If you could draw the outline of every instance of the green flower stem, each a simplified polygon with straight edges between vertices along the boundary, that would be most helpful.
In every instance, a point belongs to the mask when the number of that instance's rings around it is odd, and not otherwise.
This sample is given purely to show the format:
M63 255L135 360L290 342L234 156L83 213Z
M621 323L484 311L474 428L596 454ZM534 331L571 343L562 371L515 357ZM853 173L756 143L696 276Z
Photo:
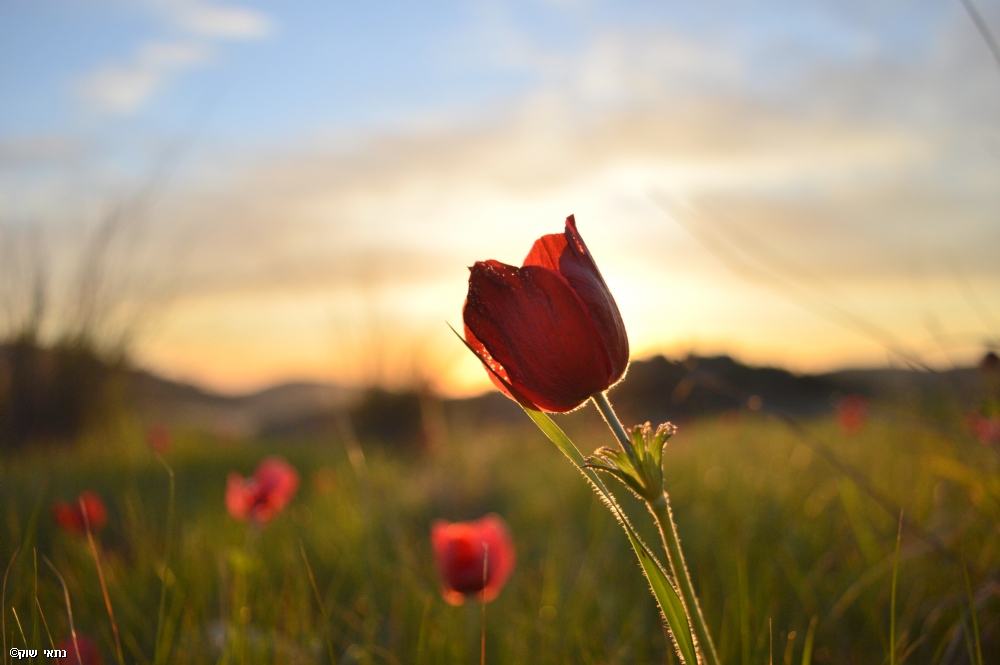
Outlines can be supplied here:
M632 461L636 463L635 454L629 437L614 411L611 404L608 399L606 392L599 392L592 396L593 401L608 425L619 441L623 449Z
M664 491L662 495L653 502L646 502L656 521L668 556L668 561L676 583L680 590L682 599L697 639L699 650L706 665L719 665L719 659L707 625L703 616L684 558L669 502L668 494Z
M163 633L165 618L167 590L170 583L170 568L171 538L174 530L176 489L174 472L172 468L158 452L154 452L155 459L167 470L169 478L169 488L167 512L163 573L159 606L156 635L154 643L154 664L159 665L165 662L169 654L169 643L165 645L161 644L161 637Z
M697 599L681 548L676 526L673 520L668 496L665 490L653 499L645 498L646 503L658 526L675 582L679 589L684 608L700 648L701 656L705 665L719 665L719 659ZM635 462L635 454L629 437L614 411L605 392L594 395L592 399L627 454Z

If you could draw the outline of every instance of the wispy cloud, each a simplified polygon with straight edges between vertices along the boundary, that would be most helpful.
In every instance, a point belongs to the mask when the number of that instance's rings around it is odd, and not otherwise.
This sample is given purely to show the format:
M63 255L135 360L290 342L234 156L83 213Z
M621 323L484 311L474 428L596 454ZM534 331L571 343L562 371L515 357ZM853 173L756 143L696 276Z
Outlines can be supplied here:
M171 41L146 41L139 45L131 58L124 62L104 63L80 78L76 88L77 95L92 110L121 115L129 115L139 111L152 96L183 71L208 64L214 52L212 41L222 39L258 39L266 37L271 29L271 21L265 14L240 7L215 5L195 0L177 0L157 4L158 13L174 26L186 34L183 39Z
M207 63L211 54L209 48L200 44L179 42L148 42L140 46L131 62L102 65L88 74L80 81L78 91L81 97L91 108L115 114L131 114L138 110L146 100L168 81L171 76L182 70Z
M999 162L993 155L1000 90L994 64L966 23L940 23L916 45L893 50L888 40L871 49L835 35L818 45L794 31L796 39L706 37L663 25L602 27L567 45L522 30L498 10L447 55L448 67L515 74L530 82L475 113L440 106L427 111L427 121L397 129L336 127L255 153L211 152L188 188L179 183L153 214L157 232L185 234L184 248L168 258L159 239L145 268L178 274L177 327L149 358L219 382L256 380L273 370L249 367L246 358L257 357L284 371L309 366L328 341L330 312L344 312L345 295L378 283L392 309L408 321L455 322L464 292L464 266L481 257L519 263L531 238L557 229L562 216L574 211L621 304L638 349L744 350L746 358L812 368L843 362L877 361L882 352L736 278L694 237L700 229L783 264L808 267L794 278L832 284L830 292L915 345L925 338L924 313L936 314L956 333L979 330L955 292L953 262L995 306L1000 267L996 260ZM226 40L260 38L272 32L267 16L193 1L156 4L161 17L184 39L138 48L133 59L97 70L89 81L108 110L134 112L178 72L211 62ZM658 204L660 197L680 201L692 216L675 224ZM258 336L243 349L232 346L249 329ZM207 330L219 341L208 355L203 345Z
M239 39L256 39L265 37L270 33L272 26L268 16L260 12L240 7L215 5L195 0L174 0L163 3L163 7L174 22L181 27L203 36Z

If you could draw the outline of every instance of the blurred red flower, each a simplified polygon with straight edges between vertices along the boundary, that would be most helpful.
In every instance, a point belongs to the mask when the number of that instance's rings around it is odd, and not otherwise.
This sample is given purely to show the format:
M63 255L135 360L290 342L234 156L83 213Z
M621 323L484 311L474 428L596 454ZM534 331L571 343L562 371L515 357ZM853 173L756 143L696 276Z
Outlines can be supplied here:
M266 523L279 513L291 500L297 491L300 481L298 472L286 461L278 457L268 457L259 464L252 477L244 479L237 473L230 473L227 484L226 499L227 509L235 519L243 521L253 521L260 524Z
M987 417L977 410L973 410L968 413L966 422L968 427L979 440L984 445L990 446L1000 444L1000 418L993 416Z
M171 433L168 427L162 424L155 424L147 431L147 443L150 449L156 452L163 454L168 453L172 446L172 440Z
M53 504L52 511L53 519L59 528L68 533L79 536L86 533L84 514L84 509L92 532L100 532L107 523L107 512L104 502L95 492L85 491L79 495L75 502L58 501Z
M629 357L628 339L617 305L576 227L573 215L567 217L565 233L546 235L536 241L520 268L491 260L476 262L471 269L467 299L463 311L466 340L490 371L491 380L509 396L545 411L562 412L573 410L593 395L607 389L625 374Z
M836 407L837 421L843 433L851 435L858 434L863 428L866 423L868 414L868 401L863 395L852 394L845 397L838 401Z
M431 538L444 600L453 605L462 605L467 595L475 594L486 603L494 600L503 588L515 565L516 553L509 531L503 519L492 513L473 522L452 523L439 519L432 524Z
M58 662L77 664L81 661L83 665L102 665L103 661L99 650L96 644L91 640L81 635L77 635L75 648L72 637L68 637L63 640L54 648L67 651L67 657L55 659ZM78 660L76 647L79 649L79 658Z

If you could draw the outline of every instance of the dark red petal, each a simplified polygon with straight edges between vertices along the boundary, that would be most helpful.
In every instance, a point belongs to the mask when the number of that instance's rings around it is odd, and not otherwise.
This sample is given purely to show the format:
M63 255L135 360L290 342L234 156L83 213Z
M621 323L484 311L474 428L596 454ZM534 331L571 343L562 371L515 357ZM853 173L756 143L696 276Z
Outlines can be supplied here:
M479 358L487 368L487 374L496 387L509 397L515 401L519 401L509 388L510 380L505 369L491 356L482 343L475 335L468 325L464 325L465 339L468 345ZM464 316L465 306L463 306L463 320Z
M494 600L511 574L515 558L514 547L505 523L498 515L489 515L474 522L449 523L443 520L436 520L432 525L431 537L435 560L442 586L442 594L449 603L459 605L464 602L465 596L475 594L487 602Z
M431 533L431 541L434 554L435 564L441 586L442 597L450 604L456 606L464 604L465 600L465 595L457 591L450 585L446 561L448 553L449 543L450 523L445 520L437 520L432 524Z
M448 590L464 595L480 592L485 587L484 572L484 542L476 523L463 523L448 524L435 523L432 529L432 539L434 546L438 570L443 586ZM490 578L490 568L487 563L486 579Z
M92 531L95 532L102 530L107 522L107 511L104 503L100 496L91 491L85 491L78 496L80 518L82 523L85 509L86 517Z
M463 316L465 324L488 352L490 357L505 370L512 386L533 404L545 411L562 412L574 409L595 393L607 389L610 369L600 336L583 303L560 274L538 266L519 268L493 261L475 263L470 276L469 292Z
M227 509L233 518L242 521L246 521L249 516L249 512L253 502L252 492L247 483L239 474L234 472L229 474L227 481L227 487L225 497Z
M443 519L439 519L432 522L431 533L431 542L435 557L436 562L440 563L443 557L447 544L447 528L451 523Z
M516 552L510 534L504 521L498 515L488 515L477 521L482 539L488 547L487 551L489 575L488 581L483 591L484 601L489 602L496 598L511 575L516 561Z
M67 501L57 501L53 506L52 511L54 520L60 529L74 535L81 535L85 532L81 513L78 507L71 506Z
M292 499L297 491L300 483L299 474L293 466L280 457L274 456L267 458L260 463L254 473L254 478L264 492L275 495L280 500L282 507Z
M627 367L629 355L628 337L616 303L576 227L575 217L571 214L566 221L565 233L546 235L536 241L524 262L524 266L534 265L558 271L566 280L586 307L600 336L610 364L609 385L621 378Z

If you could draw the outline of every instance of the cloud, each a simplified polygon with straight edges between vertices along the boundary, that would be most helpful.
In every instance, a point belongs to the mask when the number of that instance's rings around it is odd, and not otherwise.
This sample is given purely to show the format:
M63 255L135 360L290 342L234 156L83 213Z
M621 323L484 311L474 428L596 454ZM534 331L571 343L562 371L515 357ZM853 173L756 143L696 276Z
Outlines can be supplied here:
M219 37L237 39L257 39L265 37L270 33L272 27L270 18L261 12L239 7L215 5L195 0L177 0L163 4L176 24L192 32L209 37Z
M611 210L630 230L611 240L619 245L612 251L662 263L666 241L634 243L636 237L650 237L650 225L670 224L666 215L615 211L624 198L634 209L652 209L646 196L665 191L702 209L707 219L736 220L737 226L776 243L828 275L880 280L936 252L962 255L982 273L999 276L989 243L975 240L994 236L988 222L999 201L991 182L964 183L961 193L935 174L949 170L951 157L933 140L889 126L863 126L791 116L749 99L716 98L669 104L642 111L618 111L570 129L556 124L571 111L554 100L551 108L519 111L506 123L491 127L369 137L354 153L314 146L254 157L230 156L215 166L226 177L206 192L177 196L163 212L163 220L186 220L197 231L198 247L188 253L195 289L259 288L268 283L285 288L336 288L357 278L361 266L382 260L381 276L396 283L432 282L449 274L442 265L460 266L487 251L508 262L521 259L518 235L528 238L539 232L538 219L558 224L561 213L589 211L598 226L597 209ZM940 259L926 263L928 271L945 269ZM909 240L886 253L901 236Z
M600 32L573 58L525 49L525 68L533 63L546 74L537 89L477 125L471 122L398 133L373 132L352 150L305 136L302 144L258 155L220 156L212 194L192 190L174 197L164 218L189 220L204 249L189 253L198 289L231 288L236 284L331 285L352 274L352 257L394 255L388 265L410 265L402 280L439 278L442 257L463 242L477 242L459 220L477 219L480 226L509 212L572 196L650 206L646 195L666 192L702 210L707 219L716 214L780 243L826 273L862 280L884 278L913 263L944 271L943 255L961 256L976 274L998 275L988 240L995 238L996 181L1000 163L968 138L969 127L987 127L979 104L986 88L996 87L994 66L954 26L946 28L927 52L906 62L866 49L836 62L802 56L799 74L757 90L750 82L735 51L653 29ZM633 251L657 257L664 248L643 242ZM150 63L184 59L166 49Z
M180 263L147 263L149 270L179 270L186 303L239 301L241 311L270 321L275 334L298 327L265 301L309 299L317 309L373 279L396 293L408 316L453 320L463 297L464 266L477 257L519 262L532 238L556 229L562 216L575 211L606 274L651 349L687 319L689 340L711 339L772 349L775 363L817 332L804 333L793 307L782 309L756 286L739 283L648 198L665 194L690 206L702 226L743 252L787 267L791 278L832 285L865 304L873 319L906 326L905 335L918 340L923 313L940 311L953 329L974 328L957 308L952 261L989 296L1000 279L997 260L1000 162L987 151L1000 99L995 67L967 25L948 25L906 57L871 49L847 49L835 59L820 57L807 42L781 46L780 53L743 44L739 49L657 30L601 32L574 54L538 49L530 41L500 36L489 47L503 66L536 71L537 87L480 115L397 131L371 130L366 139L353 130L349 145L312 137L256 154L217 154L188 189L178 184L157 214L158 227L188 234ZM861 346L830 337L823 348L798 349L799 357L857 358ZM915 275L920 302L911 305L899 287ZM772 71L770 58L795 64Z
M976 322L960 309L947 259L955 258L984 295L1000 281L994 248L1000 241L992 216L1000 201L992 181L960 182L936 176L968 158L948 152L948 141L895 126L791 114L753 99L718 96L663 104L644 110L616 110L586 123L558 124L571 110L556 99L513 112L502 122L487 127L372 135L351 152L318 141L277 153L221 156L211 187L179 192L158 215L164 228L183 221L192 231L180 307L197 332L233 324L210 318L220 303L230 303L232 319L268 322L257 351L242 353L266 359L271 348L281 348L283 367L302 366L332 341L330 319L353 316L356 323L372 312L350 310L351 294L377 313L380 306L414 329L424 325L443 334L442 349L452 342L440 321L458 322L468 264L484 257L519 263L534 237L558 230L562 216L574 211L620 304L638 350L741 352L746 359L812 369L884 358L878 346L780 300L760 284L733 275L646 198L662 190L691 204L701 216L697 220L757 263L776 264L812 304L819 295L892 331L917 349L926 336L921 317L931 311L947 322L949 333L976 329ZM474 365L455 380L482 388L481 370ZM245 371L260 382L265 370L233 369L226 380L239 384ZM915 305L906 297L911 289L921 294Z
M258 39L268 36L272 24L267 16L259 12L234 6L221 6L195 0L175 0L157 5L170 22L188 34L184 39L172 41L147 41L139 46L132 58L128 62L105 63L83 76L75 87L78 95L90 109L117 115L129 115L138 111L153 95L184 70L206 65L211 59L214 50L211 45L214 39Z
M115 114L130 114L139 109L148 98L164 85L170 76L184 69L205 64L210 59L211 51L201 44L186 42L147 42L139 47L132 62L127 64L107 64L99 67L84 77L80 82L78 88L79 95L91 108Z

